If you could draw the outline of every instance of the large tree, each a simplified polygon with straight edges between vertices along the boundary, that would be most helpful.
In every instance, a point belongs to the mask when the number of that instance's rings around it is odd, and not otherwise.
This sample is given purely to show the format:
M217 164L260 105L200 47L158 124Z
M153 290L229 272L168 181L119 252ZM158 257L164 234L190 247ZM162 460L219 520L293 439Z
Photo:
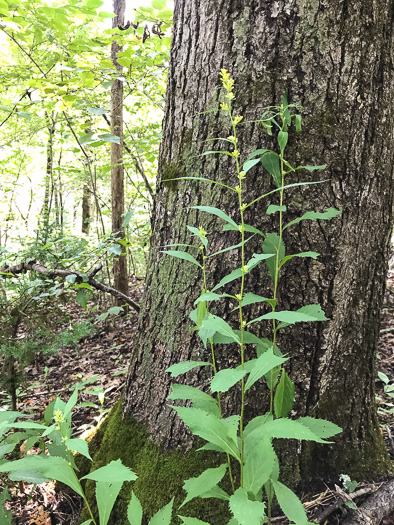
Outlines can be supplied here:
M293 481L343 472L362 477L384 473L389 468L376 415L374 398L375 354L379 331L379 313L384 293L392 219L393 189L393 113L392 109L393 83L390 53L392 47L393 5L387 0L265 2L261 0L175 1L175 24L171 56L151 248L138 336L135 340L124 399L124 415L146 424L151 439L169 449L190 443L191 438L175 412L165 403L172 381L165 371L173 362L209 356L190 329L188 315L202 288L193 266L162 254L163 246L173 243L189 243L191 237L185 225L203 226L218 249L240 241L235 232L222 233L222 222L189 207L208 204L222 208L238 221L227 194L216 187L177 179L184 176L201 176L225 181L233 172L229 162L218 156L200 156L207 148L204 139L230 135L229 125L218 111L222 100L218 72L225 66L236 81L234 108L247 122L240 133L240 151L245 158L251 150L271 144L257 123L264 105L280 102L286 89L290 101L303 105L303 133L290 137L289 161L299 164L327 164L326 183L290 191L286 202L289 221L310 210L322 211L331 206L344 210L334 221L302 222L286 231L284 239L288 253L314 249L322 255L318 260L288 265L278 288L282 307L290 310L318 301L330 319L329 323L301 324L281 334L280 347L291 356L287 369L296 386L296 414L327 418L344 428L334 447L289 447L283 475L293 474ZM274 186L260 165L247 174L248 202ZM209 268L209 285L240 265L235 252L228 252L219 262L212 258ZM265 200L247 216L247 222L269 232L275 228L275 218L266 214L268 204ZM271 285L263 268L249 276L248 289L264 295ZM248 415L265 412L268 403L260 390L248 404ZM204 388L208 381L205 372L190 372L184 382ZM221 356L222 365L231 360L231 352L227 346ZM239 401L230 397L224 402L227 412ZM246 245L250 254L260 247L254 239ZM316 178L300 173L291 182ZM209 143L209 149L223 149L224 142ZM112 439L108 431L105 439L109 446Z

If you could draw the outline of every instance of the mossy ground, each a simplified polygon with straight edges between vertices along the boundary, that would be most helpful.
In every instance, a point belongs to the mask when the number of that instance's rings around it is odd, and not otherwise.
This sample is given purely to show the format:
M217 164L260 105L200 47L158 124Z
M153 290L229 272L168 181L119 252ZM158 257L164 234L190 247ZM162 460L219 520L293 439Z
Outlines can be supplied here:
M164 453L160 447L149 439L145 427L131 419L122 419L122 404L121 399L112 409L106 420L91 441L90 449L94 456L91 471L99 468L118 458L138 475L137 481L124 484L111 515L110 524L119 525L128 524L127 515L127 508L133 490L141 502L145 517L149 518L174 497L174 510L180 505L186 494L182 488L185 479L198 476L207 468L219 465L216 454L193 449L186 452L178 450ZM224 501L197 498L181 508L180 514L187 516L193 516L217 525L225 525L229 522L228 505ZM89 502L94 509L94 482L87 481L85 491ZM86 474L88 464L80 459L78 465L82 475ZM80 523L89 518L86 508L80 517ZM177 525L181 523L174 513L172 525Z

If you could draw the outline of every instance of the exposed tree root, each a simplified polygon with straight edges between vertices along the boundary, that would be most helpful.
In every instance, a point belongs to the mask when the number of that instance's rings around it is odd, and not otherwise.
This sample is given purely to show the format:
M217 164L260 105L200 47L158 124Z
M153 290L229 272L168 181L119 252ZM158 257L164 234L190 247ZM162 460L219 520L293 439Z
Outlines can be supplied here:
M388 516L394 512L394 478L386 483L382 484L380 488L370 496L359 506L357 510L352 511L342 524L345 525L380 525L384 517Z

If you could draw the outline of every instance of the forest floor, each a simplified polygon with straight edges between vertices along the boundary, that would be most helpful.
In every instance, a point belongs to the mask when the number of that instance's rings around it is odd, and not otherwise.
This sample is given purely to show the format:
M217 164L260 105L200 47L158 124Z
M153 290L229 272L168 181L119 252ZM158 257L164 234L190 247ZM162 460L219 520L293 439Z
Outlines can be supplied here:
M132 348L132 344L137 328L137 314L132 312L127 316L115 318L114 324L102 323L96 325L93 333L81 340L75 348L63 347L57 354L45 358L45 368L38 371L34 365L25 369L25 382L20 390L18 410L25 413L43 414L45 408L56 395L67 401L76 383L85 383L84 388L80 392L80 402L87 405L75 409L73 413L73 429L74 437L78 437L87 429L96 426L98 422L120 397ZM81 500L56 490L55 482L35 486L25 483L11 490L12 498L11 508L15 525L72 525L81 510ZM390 274L382 317L381 335L379 343L377 369L382 374L376 381L379 416L383 433L390 456L394 461L394 414L387 413L394 404L394 399L384 393L385 377L394 385L394 271ZM311 521L314 516L320 515L338 500L338 489L329 486L324 493L308 494L303 497ZM325 525L337 525L341 523L346 512L346 507L341 504L338 509L319 522ZM86 318L86 313L74 303L67 306L72 322ZM133 282L133 299L139 302L142 292L142 283ZM394 525L394 516L385 519L381 525ZM283 525L289 522L277 516L272 523ZM368 483L357 485L356 492L364 488ZM99 393L104 393L103 406L99 400Z

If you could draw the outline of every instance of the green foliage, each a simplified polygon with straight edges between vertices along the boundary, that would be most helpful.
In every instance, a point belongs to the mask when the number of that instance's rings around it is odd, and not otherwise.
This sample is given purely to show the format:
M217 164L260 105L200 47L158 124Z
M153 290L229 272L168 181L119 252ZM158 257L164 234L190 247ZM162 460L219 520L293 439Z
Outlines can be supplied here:
M289 104L285 94L281 105L267 107L260 122L271 136L277 127L278 152L261 148L255 152L242 164L238 148L237 127L243 117L233 115L232 106L234 82L225 69L220 75L226 96L221 108L229 117L233 134L225 140L233 145L232 151L207 151L205 155L218 153L231 157L235 164L236 186L224 186L235 194L239 212L238 223L222 210L208 206L196 206L198 210L213 214L225 222L224 230L238 231L242 241L228 249L241 249L241 267L232 271L208 291L206 259L226 251L210 254L207 234L202 228L188 227L203 243L196 247L202 254L202 266L187 252L168 250L167 254L202 267L202 294L196 300L197 308L190 315L203 345L211 348L213 376L211 380L211 391L217 395L208 403L209 396L198 389L175 384L169 399L188 399L193 405L173 407L192 433L207 441L202 449L223 452L227 458L227 463L216 469L207 469L198 476L185 482L186 497L184 503L195 497L204 497L204 487L216 490L218 499L228 499L229 508L233 516L229 523L233 525L259 525L271 522L271 508L274 496L288 518L297 525L308 525L308 520L303 505L294 493L278 481L279 465L272 443L273 439L293 439L327 443L327 439L339 433L341 429L331 422L307 417L294 420L287 417L294 402L295 387L283 366L287 360L278 347L279 332L282 328L296 323L328 320L319 304L307 305L296 310L278 310L278 284L282 266L295 258L317 258L319 254L310 251L287 256L283 236L284 229L303 220L329 219L340 213L332 208L323 213L308 212L284 226L283 217L287 209L284 203L285 188L312 183L285 184L286 177L300 168L313 172L326 166L309 166L293 168L284 156L289 137L288 130L294 121L297 132L301 131L301 119L294 104ZM264 233L244 223L244 211L250 206L274 193L279 193L279 203L268 205L267 214L279 213L279 228L277 232ZM258 197L250 203L243 202L243 182L249 170L255 168L260 162L278 189ZM245 425L244 409L249 389L264 377L270 394L270 411L263 416L258 416ZM245 276L264 260L272 283L273 294L268 298L245 291ZM210 312L209 303L223 297L230 297L238 302L239 324L236 330L224 319ZM231 343L238 347L240 364L232 368L217 370L215 345ZM231 388L240 388L241 414L223 418L220 394ZM255 253L248 263L245 259L245 232L263 236L262 253ZM261 340L251 332L245 330L247 326L268 321L272 324L272 340ZM271 308L270 312L246 322L243 310L247 305L266 302ZM199 366L198 361L173 365L169 370L173 377ZM234 281L239 282L239 291L236 295L218 294L215 291ZM232 489L232 495L224 494L219 484L227 471ZM256 357L245 362L245 346L250 343L257 344ZM240 475L236 480L232 473L237 463ZM267 508L262 500L265 493Z

